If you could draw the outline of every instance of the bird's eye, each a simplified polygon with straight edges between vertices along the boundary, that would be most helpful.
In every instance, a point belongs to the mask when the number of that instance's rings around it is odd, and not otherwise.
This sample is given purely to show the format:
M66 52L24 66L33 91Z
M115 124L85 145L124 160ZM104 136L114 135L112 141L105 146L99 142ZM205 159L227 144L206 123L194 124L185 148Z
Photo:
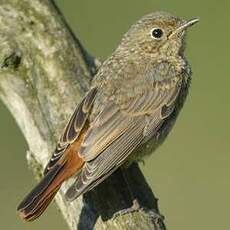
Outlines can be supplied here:
M159 39L162 38L162 37L164 33L162 29L158 28L154 28L151 32L151 36L155 39Z

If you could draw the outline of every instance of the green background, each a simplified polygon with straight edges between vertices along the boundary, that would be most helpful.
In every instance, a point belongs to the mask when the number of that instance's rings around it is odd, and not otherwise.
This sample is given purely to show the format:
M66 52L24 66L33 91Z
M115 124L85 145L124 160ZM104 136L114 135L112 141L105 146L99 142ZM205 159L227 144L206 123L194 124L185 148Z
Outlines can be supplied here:
M150 12L159 10L168 11L188 19L198 16L201 20L199 24L190 30L188 39L187 56L193 68L193 81L189 97L177 123L164 145L142 165L143 171L148 181L160 200L160 210L166 217L166 222L170 230L185 230L203 229L207 230L230 229L229 219L230 209L230 182L229 177L230 153L229 149L230 127L229 123L230 111L229 101L230 73L229 69L230 51L230 33L229 29L230 15L230 0L219 1L195 0L191 1L171 0L100 0L96 1L88 0L56 0L73 30L91 53L102 60L109 56L118 43L122 35L129 27L133 23L143 15ZM0 229L12 230L67 229L66 225L53 204L48 210L38 221L31 223L24 223L16 217L15 210L18 203L35 182L31 172L27 168L25 157L27 146L25 141L13 118L4 106L0 103L0 137L1 155L0 166L1 170L0 177Z

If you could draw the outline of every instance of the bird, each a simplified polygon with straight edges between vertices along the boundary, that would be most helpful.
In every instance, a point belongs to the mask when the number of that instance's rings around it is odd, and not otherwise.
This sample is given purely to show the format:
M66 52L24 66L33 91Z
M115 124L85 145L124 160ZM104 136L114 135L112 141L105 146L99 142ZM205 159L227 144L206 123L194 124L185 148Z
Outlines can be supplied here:
M66 193L66 199L72 201L81 195L89 191L102 182L120 167L142 159L154 152L159 145L163 143L175 123L188 94L192 73L191 68L185 56L185 44L187 29L199 22L198 18L186 20L166 12L154 12L144 16L134 24L122 38L119 44L110 57L104 61L93 78L90 88L76 108L65 128L55 149L44 171L44 176L31 192L24 198L17 208L18 216L27 221L33 221L41 215L52 200L64 181L75 175L77 177Z

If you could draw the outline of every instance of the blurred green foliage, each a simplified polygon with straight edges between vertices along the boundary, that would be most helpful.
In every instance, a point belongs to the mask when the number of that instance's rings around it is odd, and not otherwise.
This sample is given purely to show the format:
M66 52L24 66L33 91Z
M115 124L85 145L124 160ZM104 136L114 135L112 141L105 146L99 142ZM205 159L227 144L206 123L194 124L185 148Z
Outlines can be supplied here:
M156 154L151 156L142 167L148 181L159 198L161 211L166 217L167 224L170 230L217 229L229 229L230 197L229 167L230 163L229 141L230 137L230 108L229 104L230 96L230 73L229 69L230 51L230 33L229 29L230 15L230 4L229 0L202 1L198 0L189 1L133 0L102 0L98 1L82 0L56 0L71 27L87 49L94 55L102 60L109 56L118 43L122 35L129 27L133 23L143 15L150 12L159 10L168 11L185 18L200 17L201 22L190 30L188 39L187 56L193 68L193 80L190 95L174 129L164 145L158 150ZM0 166L1 170L0 179L0 229L15 230L24 230L53 229L60 230L68 228L54 207L49 208L47 212L37 222L25 224L18 219L15 214L15 209L19 201L35 182L31 172L27 169L25 154L27 147L22 135L10 114L4 106L0 103L0 135L1 157Z

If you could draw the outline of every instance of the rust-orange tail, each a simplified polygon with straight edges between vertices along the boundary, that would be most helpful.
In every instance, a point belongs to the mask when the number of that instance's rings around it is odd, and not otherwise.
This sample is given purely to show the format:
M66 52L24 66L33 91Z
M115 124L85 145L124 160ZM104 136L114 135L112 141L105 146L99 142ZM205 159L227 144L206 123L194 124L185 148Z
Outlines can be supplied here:
M44 211L52 200L59 189L62 183L80 169L84 163L82 159L78 157L77 152L72 150L76 150L76 145L75 147L67 149L66 152L60 161L56 163L44 177L36 187L29 193L19 205L17 209L18 215L23 219L27 221L32 221L39 217Z

